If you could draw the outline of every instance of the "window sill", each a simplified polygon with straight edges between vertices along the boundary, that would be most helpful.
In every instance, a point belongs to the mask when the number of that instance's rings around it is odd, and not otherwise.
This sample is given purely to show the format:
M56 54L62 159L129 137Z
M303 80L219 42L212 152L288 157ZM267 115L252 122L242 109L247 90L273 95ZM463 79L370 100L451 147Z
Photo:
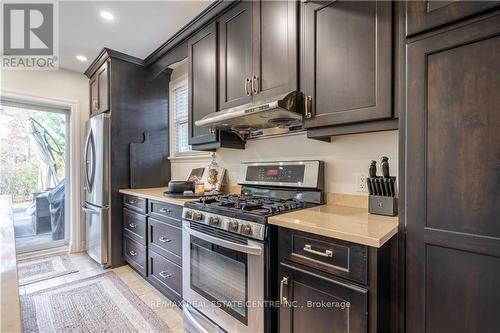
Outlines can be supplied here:
M206 160L211 159L211 154L209 153L192 153L194 154L189 154L173 156L169 156L168 159L171 160Z

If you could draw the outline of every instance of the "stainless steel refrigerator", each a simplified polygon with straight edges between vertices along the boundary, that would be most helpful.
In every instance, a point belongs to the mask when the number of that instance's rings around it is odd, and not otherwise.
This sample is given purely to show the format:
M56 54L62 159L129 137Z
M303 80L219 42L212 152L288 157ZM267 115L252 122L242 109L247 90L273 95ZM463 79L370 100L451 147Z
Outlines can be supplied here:
M81 207L85 215L86 233L86 244L88 255L97 262L106 267L110 265L110 238L111 232L110 209L110 149L110 133L111 131L109 114L104 113L91 117L86 123L86 132L84 148L84 156L83 160L85 201Z

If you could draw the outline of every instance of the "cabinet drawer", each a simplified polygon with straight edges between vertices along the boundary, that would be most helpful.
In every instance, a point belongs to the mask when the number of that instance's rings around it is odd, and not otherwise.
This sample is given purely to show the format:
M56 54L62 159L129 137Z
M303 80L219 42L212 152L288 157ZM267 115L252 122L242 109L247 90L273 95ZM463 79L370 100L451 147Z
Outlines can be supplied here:
M135 212L131 210L124 208L123 211L123 221L124 235L142 244L143 245L147 245L146 236L146 216Z
M125 207L129 208L142 213L146 213L147 206L146 205L146 199L135 196L129 195L123 195L123 203Z
M329 273L359 282L363 284L367 284L367 262L368 250L366 246L348 242L288 229L280 227L279 246L281 252L280 256L285 259Z
M125 236L123 247L125 260L133 267L146 277L147 271L147 261L146 246L140 244Z
M170 260L181 266L182 264L182 231L180 228L169 223L159 221L149 217L149 231L148 236L150 248Z
M153 251L149 250L149 279L173 300L182 299L182 268L179 266Z
M150 201L149 208L150 216L162 219L168 218L169 219L181 220L182 216L182 206L166 203L154 201Z

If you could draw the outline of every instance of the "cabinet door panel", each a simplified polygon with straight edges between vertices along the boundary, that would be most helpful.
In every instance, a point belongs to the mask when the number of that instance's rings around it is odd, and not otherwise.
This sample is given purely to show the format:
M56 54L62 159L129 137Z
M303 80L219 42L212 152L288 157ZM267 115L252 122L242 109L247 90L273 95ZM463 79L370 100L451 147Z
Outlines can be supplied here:
M281 263L279 269L279 282L288 277L287 283L283 285L283 295L292 306L280 306L279 333L306 332L328 333L333 332L367 332L367 302L368 297L367 290L361 288L312 273L292 265Z
M188 126L189 138L188 140L189 144L211 143L217 141L216 135L209 132L209 129L195 126L194 122L201 119L210 113L217 111L217 27L215 22L204 28L188 41L188 56L189 61L188 65L189 99L189 117Z
M97 78L98 77L94 76L90 79L90 114L98 112L99 105L98 94L98 83Z
M306 127L310 128L382 119L392 117L392 89L391 85L392 73L392 4L388 2L379 2L337 1L333 2L307 3L303 4L303 25L304 33L302 47L302 88L307 96L312 96L312 119L306 120Z
M250 85L246 85L245 79L251 79L252 73L252 1L242 1L229 11L219 18L220 35L219 50L219 109L221 110L251 102L252 96L248 96L246 90L251 89Z
M253 72L257 77L253 84L257 92L253 97L254 101L267 101L274 97L297 89L297 46L298 42L297 25L297 17L298 3L295 1L254 1L254 14L254 47Z
M438 26L458 20L494 7L499 5L500 1L465 1L449 0L447 1L408 1L406 5L407 11L407 35L411 35L431 29Z
M99 103L98 111L99 113L109 111L109 60L102 65L102 67L97 71L98 91L98 97Z
M500 275L500 205L499 167L500 163L500 94L500 63L497 58L500 51L500 13L487 19L410 43L408 47L406 138L406 171L406 183L412 185L406 191L406 318L407 332L438 332L444 330L456 332L496 332L500 324L497 308L500 303L500 285L491 277Z

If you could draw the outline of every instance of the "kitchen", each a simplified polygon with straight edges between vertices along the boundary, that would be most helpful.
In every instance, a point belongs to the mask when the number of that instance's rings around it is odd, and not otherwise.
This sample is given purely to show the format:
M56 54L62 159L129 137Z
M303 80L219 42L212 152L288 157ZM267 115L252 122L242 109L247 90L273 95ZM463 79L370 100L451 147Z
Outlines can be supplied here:
M11 205L2 192L2 331L48 331L331 332L477 332L495 332L500 328L496 308L500 303L500 290L495 278L500 271L499 184L500 131L498 110L500 9L497 1L393 1L244 1L186 2L145 3L60 2L58 6L61 27L60 38L61 69L54 71L13 71L2 68L2 103L63 100L70 106L70 158L77 173L68 175L68 234L63 256L50 249L14 256ZM90 49L67 54L65 41L82 29L80 16L92 16ZM56 270L37 281L36 270ZM54 93L47 87L51 82L65 87ZM163 23L165 14L174 21Z

